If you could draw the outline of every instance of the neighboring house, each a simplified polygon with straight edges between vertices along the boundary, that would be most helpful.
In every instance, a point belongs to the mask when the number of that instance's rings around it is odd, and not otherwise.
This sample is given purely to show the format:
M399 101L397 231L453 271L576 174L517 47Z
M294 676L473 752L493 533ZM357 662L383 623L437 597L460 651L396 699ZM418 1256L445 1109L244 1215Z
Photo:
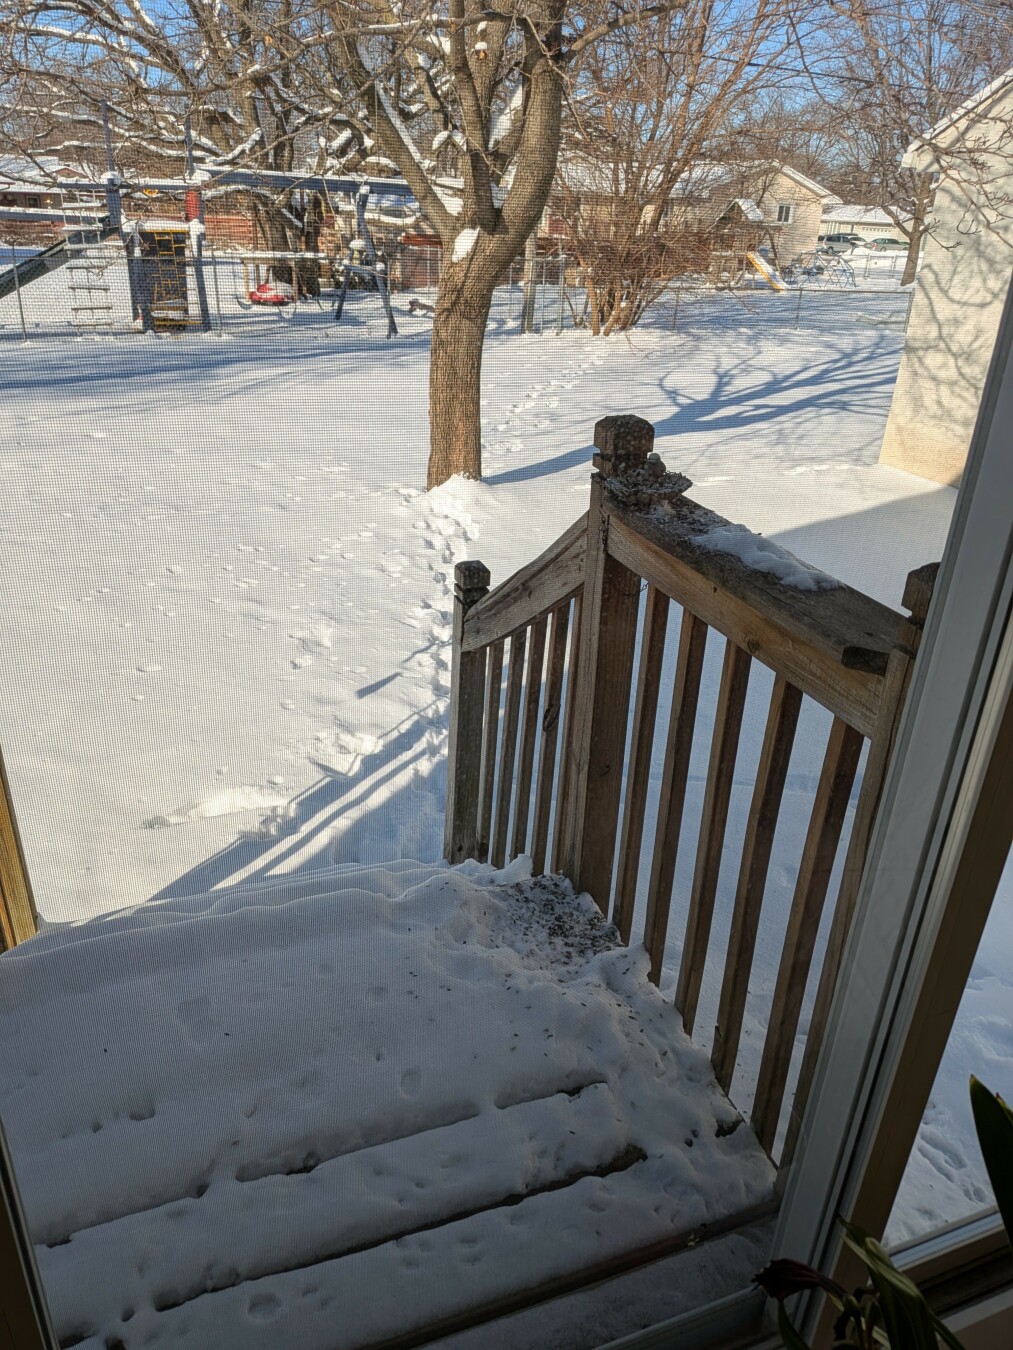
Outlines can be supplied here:
M865 239L888 237L904 243L907 237L888 212L879 207L856 205L842 203L826 207L822 213L820 234L856 234Z
M66 171L60 161L50 156L42 156L36 162L18 156L0 155L0 207L25 212L39 210L60 208L62 192L53 184L53 178Z
M841 201L830 190L787 165L773 160L739 165L699 162L680 176L658 220L655 206L643 207L638 229L663 233L684 229L709 235L713 245L713 268L730 274L743 270L746 252L767 247L782 264L816 248L824 207ZM626 166L563 153L557 171L557 190L543 217L542 232L561 237L569 233L563 199L578 200L585 225L598 219L604 232L626 208ZM634 170L630 189L649 194L650 188Z
M840 199L827 188L788 165L774 161L735 166L708 163L696 166L679 178L665 219L707 226L715 231L717 249L728 256L731 265L749 248L767 245L781 265L815 248L822 229L821 222L826 207L840 204Z
M908 148L903 166L926 172L941 172L891 408L879 461L940 483L957 484L961 479L1013 265L1013 161L1010 154L1013 124L1013 72L1008 71Z

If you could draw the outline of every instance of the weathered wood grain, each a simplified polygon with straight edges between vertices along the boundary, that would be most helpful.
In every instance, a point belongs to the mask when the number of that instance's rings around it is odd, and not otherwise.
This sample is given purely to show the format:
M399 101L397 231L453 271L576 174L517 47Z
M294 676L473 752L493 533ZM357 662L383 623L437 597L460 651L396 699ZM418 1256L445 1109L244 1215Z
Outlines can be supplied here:
M0 753L0 951L7 950L37 933L38 921L3 758Z
M502 688L502 674L504 659L504 642L500 641L491 645L487 650L486 694L483 715L481 789L477 849L476 857L483 862L488 861L491 836L493 804L495 788Z
M692 543L694 530L705 530L710 513L703 519L684 510L682 515L672 512L673 527L661 529L652 516L613 506L609 517L608 547L611 556L686 607L740 647L867 736L874 730L889 652L897 639L902 616L849 588L803 592L753 570L733 557L701 549ZM693 502L683 505L702 512ZM828 617L819 617L825 603Z
M726 1093L731 1089L771 853L802 700L801 692L781 677L775 678L746 829L726 956L712 1056L716 1079Z
M676 669L666 741L661 791L646 910L644 944L650 958L649 978L655 985L659 983L662 970L689 768L708 630L703 622L687 611L682 613Z
M677 984L675 1003L681 1013L686 1033L692 1036L705 965L712 923L737 752L751 664L750 655L729 641L725 651L717 702L685 939Z
M536 559L493 590L469 612L463 638L463 650L472 651L508 636L572 598L583 584L586 544L587 518L586 513Z
M657 711L670 601L664 593L650 586L646 600L633 718L632 744L624 805L615 896L612 918L624 943L629 944L636 896Z
M500 746L494 826L491 849L491 862L500 869L505 864L517 747L517 738L527 637L527 629L522 629L510 638L508 682L502 737Z
M564 605L552 612L550 620L548 667L543 704L531 852L534 874L541 875L545 869L560 731L560 716L570 612L569 605Z
M516 782L513 838L511 856L516 858L527 851L534 758L537 739L538 717L542 688L547 625L547 616L541 616L530 626L531 640L528 654L525 696Z
M768 1154L773 1150L803 999L834 862L864 739L839 718L834 718L805 841L775 988L751 1115L755 1135Z

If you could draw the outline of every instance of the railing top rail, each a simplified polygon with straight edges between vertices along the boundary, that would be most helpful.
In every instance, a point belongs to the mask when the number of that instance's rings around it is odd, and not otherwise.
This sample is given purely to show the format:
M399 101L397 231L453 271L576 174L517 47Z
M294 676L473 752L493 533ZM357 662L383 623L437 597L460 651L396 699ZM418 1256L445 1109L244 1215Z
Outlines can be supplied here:
M660 507L627 505L613 500L609 505L610 523L618 520L668 554L686 564L717 589L735 594L761 615L822 650L844 668L884 675L891 650L895 648L904 616L871 597L811 567L759 535L737 525L682 495ZM755 561L741 555L754 553Z
M502 639L554 609L577 593L583 582L586 547L587 511L537 558L494 589L466 614L461 650L467 652L476 651Z

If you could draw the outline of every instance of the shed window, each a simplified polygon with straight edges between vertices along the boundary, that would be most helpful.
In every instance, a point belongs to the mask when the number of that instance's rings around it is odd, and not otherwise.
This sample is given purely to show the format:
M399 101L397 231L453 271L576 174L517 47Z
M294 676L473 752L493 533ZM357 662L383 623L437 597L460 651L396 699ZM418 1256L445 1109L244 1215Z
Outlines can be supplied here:
M777 222L786 224L791 223L793 216L793 203L782 203L778 205L777 216Z

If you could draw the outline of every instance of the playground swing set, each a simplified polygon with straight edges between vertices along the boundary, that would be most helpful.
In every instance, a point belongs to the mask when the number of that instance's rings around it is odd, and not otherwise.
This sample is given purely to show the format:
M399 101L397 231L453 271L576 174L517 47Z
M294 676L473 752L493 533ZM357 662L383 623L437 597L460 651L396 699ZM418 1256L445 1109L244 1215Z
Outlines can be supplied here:
M131 314L135 328L142 331L177 331L193 325L209 332L212 326L205 282L203 185L212 175L196 171L188 118L186 122L186 180L127 182L115 171L108 108L102 105L107 169L101 180L61 181L61 198L64 193L105 196L105 213L88 208L87 218L54 209L53 223L64 225L65 238L34 256L17 262L0 277L0 298L57 268L69 265L72 320L76 327L112 328L112 293L105 271L112 260L107 246L120 243L126 256ZM388 340L398 334L391 304L387 261L376 249L365 215L372 190L407 201L414 199L409 186L401 180L375 180L280 173L247 169L227 169L213 172L215 187L283 191L297 189L354 199L357 231L342 261L308 253L245 254L242 259L246 303L282 311L301 299L298 262L326 261L342 275L332 317L340 322L350 288L377 292L386 318ZM140 218L130 225L124 220L123 195L140 191L145 197L184 197L184 220ZM290 264L292 282L283 281L275 275L279 261ZM191 315L189 275L192 271L197 313ZM6 207L0 214L12 219L21 217ZM249 268L255 268L252 286Z

